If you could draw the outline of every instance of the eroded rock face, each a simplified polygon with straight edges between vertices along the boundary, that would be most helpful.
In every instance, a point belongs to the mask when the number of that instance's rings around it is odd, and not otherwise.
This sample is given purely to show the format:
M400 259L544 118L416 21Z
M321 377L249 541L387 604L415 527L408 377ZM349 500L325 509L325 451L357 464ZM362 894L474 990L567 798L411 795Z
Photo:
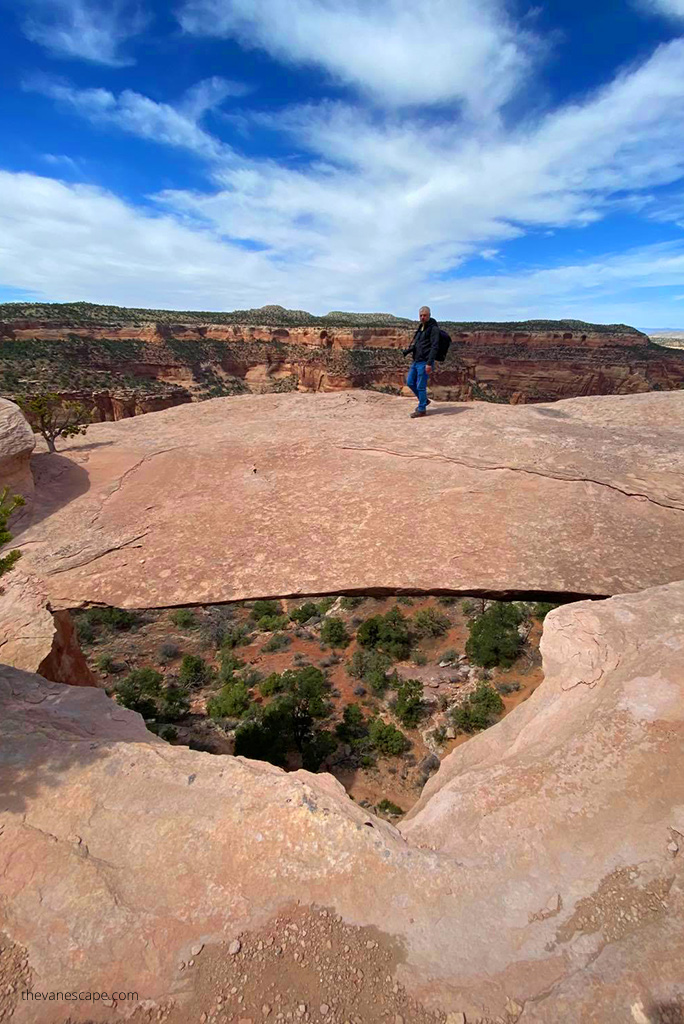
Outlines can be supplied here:
M156 321L107 324L105 312L96 322L57 322L54 311L49 320L0 319L0 338L38 344L43 356L58 362L70 350L71 376L75 379L84 367L99 373L121 373L140 380L142 393L150 380L180 383L197 397L207 369L219 379L234 376L253 388L253 381L271 386L286 376L301 390L333 391L363 387L402 389L409 361L400 353L409 343L416 325L397 322L383 326L341 326L326 322L304 326L244 323ZM684 353L650 344L647 336L629 327L535 322L526 324L444 324L454 339L446 363L439 365L432 392L438 399L463 401L489 394L505 401L548 401L580 395L630 394L662 389L676 389L684 386ZM119 418L107 414L107 400L92 394L95 410L104 409L103 419ZM184 401L182 393L168 398L168 405ZM148 399L143 394L135 411L144 411ZM131 406L126 402L117 402L114 409Z
M96 424L56 456L36 458L35 523L18 537L27 567L44 578L49 601L56 610L95 601L122 607L149 607L287 595L393 590L506 594L542 592L603 596L684 578L684 456L681 443L684 393L569 400L549 406L444 405L422 420L409 420L413 401L362 392L333 395L272 395L216 399L113 424Z
M33 480L30 468L30 457L35 447L35 437L22 412L16 404L0 397L0 494L6 486L11 494L20 494L29 501L33 493Z
M635 1003L646 1009L673 1004L679 995L684 954L684 777L680 769L684 724L684 582L605 600L564 606L547 616L542 646L546 679L532 697L497 725L456 750L427 785L421 803L399 830L364 813L329 776L283 772L266 764L168 746L145 730L141 719L93 689L60 686L10 668L0 671L0 760L7 809L0 852L0 924L11 940L27 947L34 989L134 989L147 999L186 998L192 1022L192 974L177 971L193 945L227 939L263 923L289 902L331 907L351 924L374 925L403 944L406 956L398 978L429 1006L466 1014L466 1019L506 1017L507 1007L523 1022L629 1021ZM22 1020L53 1024L53 1007L24 1004ZM70 1005L74 1022L91 1016L85 1005Z
M69 613L64 610L51 614L47 595L42 580L25 572L25 564L23 560L2 580L0 591L0 662L28 671L38 672L49 680L81 686L95 686L100 685L89 668L77 640Z

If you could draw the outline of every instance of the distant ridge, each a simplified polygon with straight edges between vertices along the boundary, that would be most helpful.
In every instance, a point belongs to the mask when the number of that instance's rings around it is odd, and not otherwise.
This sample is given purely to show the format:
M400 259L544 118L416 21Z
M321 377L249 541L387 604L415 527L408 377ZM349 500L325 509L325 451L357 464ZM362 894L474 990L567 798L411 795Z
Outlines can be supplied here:
M277 327L315 326L324 327L383 327L410 326L417 321L387 313L359 313L332 311L322 316L316 316L303 310L291 310L279 305L270 304L259 308L224 312L168 310L123 307L82 302L57 303L13 302L0 304L0 321L39 320L44 323L102 326L110 326L151 323L236 324ZM620 332L643 336L643 332L624 324L594 324L578 320L564 319L493 322L461 322L440 320L447 328L463 331L491 330L548 331L587 331L595 334Z

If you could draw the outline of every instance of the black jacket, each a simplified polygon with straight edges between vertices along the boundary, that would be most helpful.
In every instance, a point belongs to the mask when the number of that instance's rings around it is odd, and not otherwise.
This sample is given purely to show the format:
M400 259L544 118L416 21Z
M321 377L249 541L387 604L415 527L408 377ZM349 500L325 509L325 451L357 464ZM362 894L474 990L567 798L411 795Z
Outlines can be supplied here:
M439 326L431 316L425 325L421 324L416 331L411 344L407 349L403 350L404 355L412 353L414 362L425 362L434 366L439 344Z

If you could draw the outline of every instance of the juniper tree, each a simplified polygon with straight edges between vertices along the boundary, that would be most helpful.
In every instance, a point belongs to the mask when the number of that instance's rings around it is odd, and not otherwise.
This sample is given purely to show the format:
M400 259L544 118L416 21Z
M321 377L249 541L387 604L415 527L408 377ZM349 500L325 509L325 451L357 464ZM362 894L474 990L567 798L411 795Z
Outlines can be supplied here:
M15 400L24 413L36 432L40 433L46 441L50 453L56 452L55 441L56 437L67 438L85 434L91 419L89 412L81 403L63 400L57 393L47 393L29 397L17 396Z

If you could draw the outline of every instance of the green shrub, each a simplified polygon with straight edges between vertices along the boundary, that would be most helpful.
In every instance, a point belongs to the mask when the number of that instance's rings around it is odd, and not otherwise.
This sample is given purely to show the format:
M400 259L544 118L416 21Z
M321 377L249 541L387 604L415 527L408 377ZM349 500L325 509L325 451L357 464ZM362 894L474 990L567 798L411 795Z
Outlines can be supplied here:
M560 606L559 604L548 602L537 602L532 605L531 612L532 616L537 619L543 621L548 613L552 610Z
M433 637L440 636L447 632L451 625L449 618L432 607L428 607L415 613L413 621L413 626L414 630L418 636L427 637Z
M452 606L456 603L458 599L453 596L443 596L438 598L439 603L446 607Z
M414 604L414 599L405 595L397 597L397 602L405 606L410 606Z
M419 680L408 679L397 688L397 699L395 713L403 725L409 728L415 727L422 716L424 711L423 692L423 686Z
M406 751L411 746L408 738L392 724L383 722L379 717L369 722L369 739L372 746L381 753L387 755L398 756Z
M349 596L344 596L341 600L341 609L347 611L351 611L357 608L363 602L364 598L359 596L355 597Z
M468 616L473 614L476 610L476 606L475 602L469 599L464 599L461 604L462 611Z
M175 721L187 715L190 709L190 701L188 691L183 687L170 682L164 689L158 702L158 713L160 717L167 721Z
M342 648L348 646L351 639L341 618L331 617L324 621L321 630L321 640L332 648Z
M291 612L290 613L290 619L296 622L303 623L318 615L318 606L309 600Z
M316 773L326 758L336 750L338 744L334 734L327 730L316 730L310 739L304 742L302 749L302 764L304 769Z
M466 654L473 663L485 667L501 666L510 667L518 656L522 643L517 627L522 621L523 615L519 608L510 603L495 602L482 614L468 624L470 636L466 644Z
M514 682L501 682L495 684L495 689L502 694L508 694L519 691L521 688L521 684L516 681Z
M342 721L337 724L336 729L337 735L341 741L348 743L366 736L368 732L367 724L361 708L358 704L350 703L344 707Z
M335 596L329 596L321 599L317 604L317 611L318 615L323 616L326 614L335 603L337 599Z
M402 660L408 657L411 647L411 639L406 619L396 606L384 615L373 616L362 623L357 632L357 640L360 646L368 648L377 648L385 653L395 660Z
M116 686L115 695L118 702L125 707L140 714L145 718L154 718L157 714L157 703L162 691L163 678L160 673L150 668L141 668L133 671Z
M238 646L250 644L249 631L245 626L236 625L226 630L222 647L223 650L231 650Z
M250 611L250 617L257 622L265 617L270 618L281 616L281 609L280 604L276 601L270 600L259 599L255 600Z
M0 495L0 547L2 547L12 539L12 533L6 528L10 517L17 508L25 505L25 499L20 495L8 496L8 488L4 487ZM20 558L22 553L18 548L0 557L0 577L9 572Z
M290 621L289 617L283 614L272 616L262 616L257 623L257 629L262 632L274 632L286 628Z
M471 693L465 703L455 709L452 714L452 719L455 727L461 731L469 733L485 729L492 725L504 710L504 705L500 696L493 687L486 683L480 683L475 691Z
M386 678L386 672L391 664L391 658L383 652L374 648L369 649L357 648L346 667L347 673L352 677L362 680L370 686L376 695L381 695L387 688L389 684Z
M113 657L108 654L101 654L96 660L97 669L106 673L113 673L115 670L116 664Z
M427 655L420 651L416 651L413 655L413 662L418 666L423 666L427 664L428 660Z
M437 659L438 663L445 662L455 662L458 658L458 651L454 648L449 648L440 655Z
M274 633L272 637L266 642L262 648L262 652L271 653L279 651L290 645L292 641L291 637L284 633Z
M187 687L204 685L209 682L212 673L210 668L201 656L190 654L185 654L182 660L179 673L180 684Z
M166 724L161 727L158 732L159 737L167 742L173 742L177 740L178 736L178 730L172 725Z
M171 620L177 627L186 629L189 628L194 628L197 624L196 618L194 612L187 608L178 608L171 613L170 618Z
M279 697L267 706L256 716L239 725L235 734L235 755L268 762L284 767L288 751L293 744L292 717L292 698Z
M376 809L378 813L396 816L404 814L403 809L389 799L385 798L376 805Z
M259 682L259 688L262 696L269 697L278 692L282 691L284 688L281 675L275 672Z
M243 682L237 682L223 686L219 693L207 700L207 713L212 719L231 718L241 718L250 707L250 698L247 688Z
M129 630L139 624L140 618L138 613L123 609L106 606L90 608L78 615L76 619L76 629L80 641L91 644L95 639L99 627L107 631L124 631Z

